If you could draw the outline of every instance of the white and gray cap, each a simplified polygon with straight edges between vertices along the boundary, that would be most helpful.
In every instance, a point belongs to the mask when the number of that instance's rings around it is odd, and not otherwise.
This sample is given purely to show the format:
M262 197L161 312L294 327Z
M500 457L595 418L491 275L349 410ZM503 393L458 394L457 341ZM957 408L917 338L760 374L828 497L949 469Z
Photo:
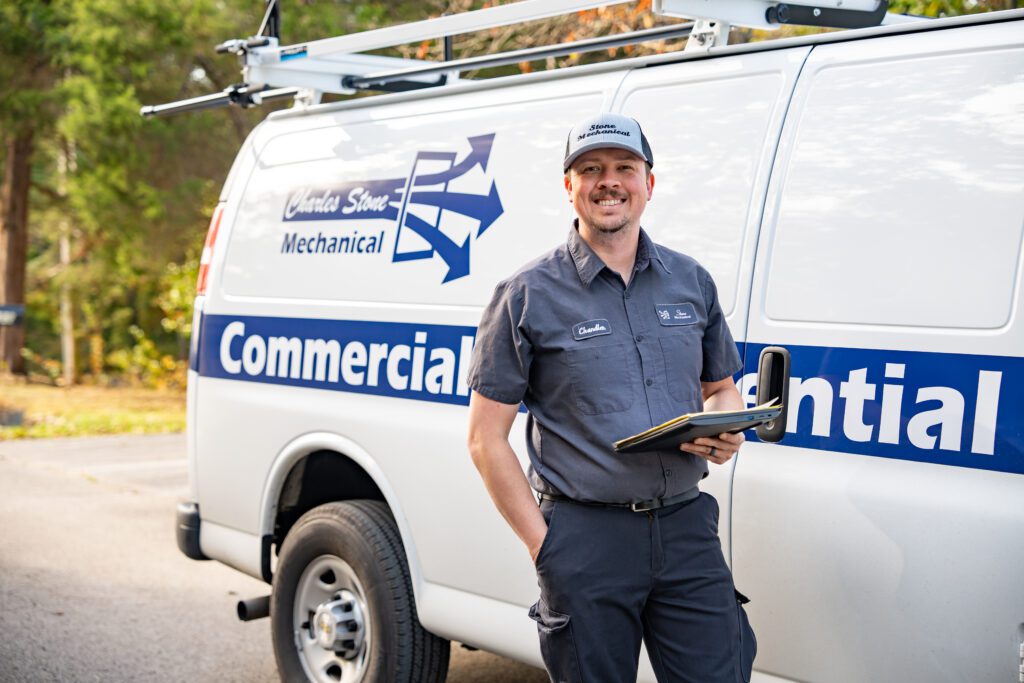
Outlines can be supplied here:
M578 157L588 151L600 148L618 148L632 152L644 160L649 166L653 168L653 155L649 144L638 122L633 118L611 113L603 113L579 122L571 129L567 140L563 171L567 171Z

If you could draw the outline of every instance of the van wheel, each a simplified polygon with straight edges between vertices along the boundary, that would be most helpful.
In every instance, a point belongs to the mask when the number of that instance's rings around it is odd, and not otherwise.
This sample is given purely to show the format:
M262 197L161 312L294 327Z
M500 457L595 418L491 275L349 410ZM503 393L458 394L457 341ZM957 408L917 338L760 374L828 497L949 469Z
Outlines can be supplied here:
M398 530L387 506L377 501L362 500L325 504L311 510L300 518L284 540L273 582L271 602L272 638L279 672L283 681L315 681L319 683L442 683L447 676L450 642L426 631L418 622L407 563Z

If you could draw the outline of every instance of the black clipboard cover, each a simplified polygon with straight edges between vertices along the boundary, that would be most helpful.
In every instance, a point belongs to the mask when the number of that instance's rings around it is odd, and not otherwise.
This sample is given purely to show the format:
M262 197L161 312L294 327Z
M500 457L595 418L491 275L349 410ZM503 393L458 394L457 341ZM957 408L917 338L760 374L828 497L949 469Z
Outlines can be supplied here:
M783 405L774 405L777 400L748 409L735 411L717 411L686 414L642 432L613 443L614 450L619 453L627 453L666 449L677 449L680 444L690 442L701 437L716 436L723 433L737 433L771 421L780 416Z

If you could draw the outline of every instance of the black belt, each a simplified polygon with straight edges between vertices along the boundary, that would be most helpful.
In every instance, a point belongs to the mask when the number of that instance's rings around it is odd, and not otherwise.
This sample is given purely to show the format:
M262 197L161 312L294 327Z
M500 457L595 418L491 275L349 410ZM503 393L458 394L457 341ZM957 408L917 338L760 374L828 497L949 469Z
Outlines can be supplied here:
M587 506L609 508L626 509L636 512L648 511L666 507L693 500L699 496L700 491L696 486L689 490L677 495L665 498L660 498L632 503L609 503L580 501L558 494L551 494L542 492L538 493L540 500L563 502Z

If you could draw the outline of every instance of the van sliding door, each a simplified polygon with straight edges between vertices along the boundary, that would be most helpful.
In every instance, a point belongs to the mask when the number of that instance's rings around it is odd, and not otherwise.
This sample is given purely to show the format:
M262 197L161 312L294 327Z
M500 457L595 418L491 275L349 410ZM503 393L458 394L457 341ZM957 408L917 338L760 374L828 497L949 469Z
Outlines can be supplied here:
M1019 21L815 46L797 83L774 167L758 248L745 350L747 372L753 372L759 350L768 344L788 347L792 361L787 434L780 444L748 443L739 456L734 475L732 555L736 586L753 599L748 608L760 645L756 667L767 674L810 682L1017 680L1024 608L1022 530L1024 526L1024 326L1021 293L1022 228L1024 216L1024 22Z

